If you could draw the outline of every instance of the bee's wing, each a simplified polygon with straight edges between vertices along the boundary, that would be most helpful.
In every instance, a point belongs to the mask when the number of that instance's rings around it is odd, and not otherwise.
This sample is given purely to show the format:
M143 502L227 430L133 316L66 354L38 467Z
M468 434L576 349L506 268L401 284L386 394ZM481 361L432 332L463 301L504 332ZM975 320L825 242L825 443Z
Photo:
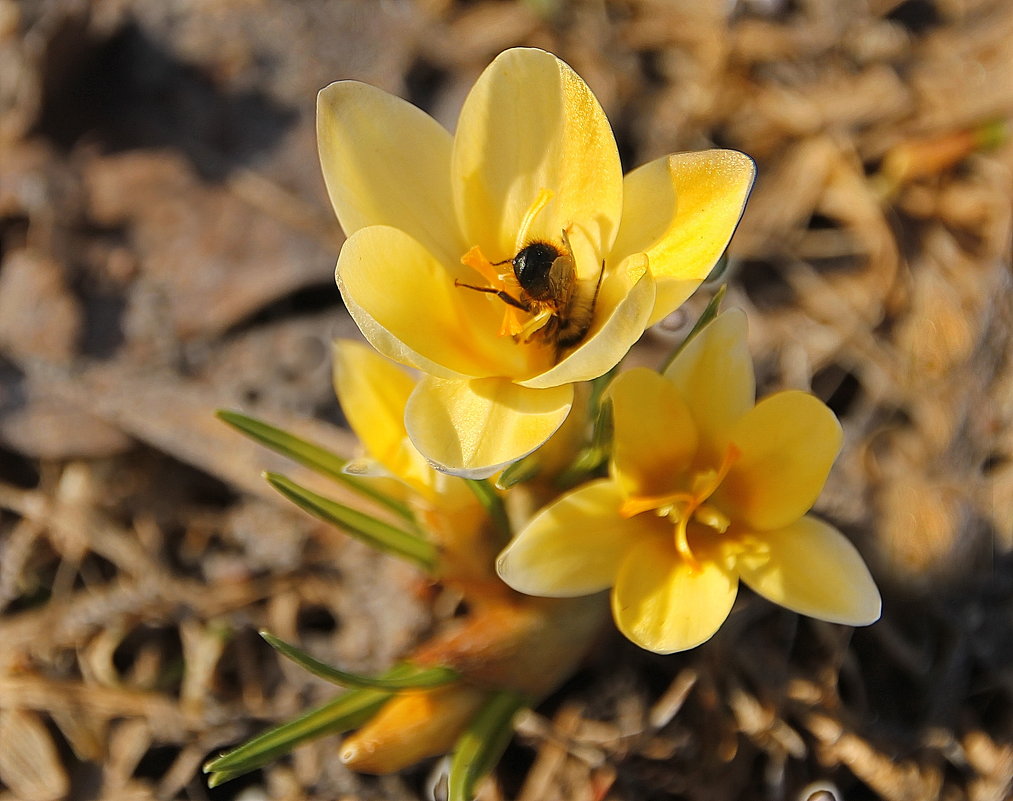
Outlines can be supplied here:
M549 271L548 279L551 295L560 310L565 310L570 304L576 282L575 268L572 257L568 255L561 255L554 260Z

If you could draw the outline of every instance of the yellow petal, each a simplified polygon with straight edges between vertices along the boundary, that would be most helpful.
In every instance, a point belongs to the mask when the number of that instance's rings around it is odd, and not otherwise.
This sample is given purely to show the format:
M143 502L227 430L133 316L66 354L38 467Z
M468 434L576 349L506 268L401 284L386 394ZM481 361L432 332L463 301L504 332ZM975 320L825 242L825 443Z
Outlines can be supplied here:
M613 586L621 558L639 538L652 533L652 524L664 526L656 517L643 516L627 519L618 515L623 496L618 486L610 479L602 479L584 485L560 498L533 517L497 559L497 571L502 579L515 590L531 595L551 597L569 597L591 594Z
M339 754L341 761L352 770L365 773L384 774L396 772L425 758L449 752L464 729L487 699L487 694L481 690L458 684L443 688L400 693L385 705L368 723L343 741Z
M695 336L682 350L665 372L665 376L676 385L689 407L700 433L701 445L709 461L720 462L733 424L754 406L755 397L755 378L746 336L747 323L745 314L739 309L730 309L720 315Z
M657 373L646 368L633 368L620 374L608 389L612 401L614 432L612 458L612 475L627 496L653 497L667 495L683 487L680 481L695 455L697 446L697 432L690 412L675 386Z
M712 150L670 155L644 165L628 174L624 180L622 224L613 252L620 258L639 251L647 253L659 289L650 323L657 322L682 304L708 275L727 246L741 216L755 176L755 165L748 156L732 150Z
M348 340L334 342L333 376L336 393L346 418L368 453L388 471L421 492L428 494L432 491L434 473L423 457L410 445L404 425L404 409L416 381L403 370L366 345Z
M330 199L346 236L370 225L389 225L407 232L431 252L447 260L457 260L466 248L458 232L450 185L451 135L433 119L407 102L374 87L354 81L342 81L331 84L319 93L317 108L317 140L322 170Z
M550 369L530 379L517 383L534 388L555 386L560 384L590 380L603 374L619 363L643 334L654 299L654 284L646 270L646 259L639 253L622 265L620 269L603 282L595 312L595 320L585 339Z
M492 375L528 375L534 369L528 360L536 350L517 346L510 338L498 336L502 302L487 295L455 286L453 273L418 242L397 228L373 226L356 231L343 245L337 265L337 282L350 314L371 344L390 358L434 375L481 377Z
M799 391L786 391L767 397L735 423L729 433L741 453L713 497L714 503L732 518L755 530L766 531L784 527L798 520L813 504L821 491L842 442L842 429L833 412L813 395Z
M612 596L613 615L621 632L639 646L657 653L670 653L695 647L709 639L727 618L737 593L737 577L720 562L709 559L701 562L700 569L695 571L677 556L670 537L655 536L643 540L634 546L621 564ZM698 555L703 549L695 548Z
M880 618L881 598L872 577L857 550L836 528L811 516L806 516L786 527L756 535L756 545L737 556L736 568L741 578L755 591L775 603L802 614L831 622L849 625L867 625Z
M611 248L622 209L622 173L615 139L603 111L588 87L567 65L546 51L520 48L505 51L484 71L464 102L453 146L452 168L454 200L461 227L469 242L481 245L492 260L511 258L528 241L541 238L559 243L562 230L573 223L581 227L602 256ZM521 230L529 211L546 189L550 193L548 203L532 217L526 231Z
M409 400L406 410L406 425L413 444L436 467L452 474L470 478L488 477L506 465L528 454L547 440L565 420L572 402L573 390L571 385L538 390L522 387L505 379L449 380L424 376Z

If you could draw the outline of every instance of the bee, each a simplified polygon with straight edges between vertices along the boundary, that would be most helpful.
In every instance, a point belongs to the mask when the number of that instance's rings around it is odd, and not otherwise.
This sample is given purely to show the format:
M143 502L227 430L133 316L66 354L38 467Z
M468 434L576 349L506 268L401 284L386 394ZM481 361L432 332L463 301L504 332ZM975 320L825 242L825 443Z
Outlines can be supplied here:
M521 290L519 298L504 290L468 284L455 280L455 286L495 295L509 305L532 315L532 320L525 328L532 332L523 341L529 341L534 335L555 344L558 353L577 344L585 337L591 325L604 271L604 260L592 294L577 277L573 256L565 230L563 236L565 250L550 242L538 240L528 243L512 258L490 264L495 267L510 264Z

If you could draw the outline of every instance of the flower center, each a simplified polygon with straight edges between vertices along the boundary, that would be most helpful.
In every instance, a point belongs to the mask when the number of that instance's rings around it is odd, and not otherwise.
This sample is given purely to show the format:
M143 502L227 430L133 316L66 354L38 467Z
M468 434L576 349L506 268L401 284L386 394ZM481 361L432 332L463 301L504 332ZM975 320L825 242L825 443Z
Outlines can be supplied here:
M526 250L522 250L512 259L495 263L489 261L476 244L461 259L462 263L478 272L487 282L489 286L479 286L458 282L458 286L495 295L504 302L504 313L499 332L499 336L510 336L519 341L527 342L548 323L555 310L550 304L532 298L519 279L516 264Z
M740 450L733 444L729 444L721 463L717 469L706 469L689 474L689 490L653 496L631 496L624 501L620 509L621 516L627 517L653 510L656 515L668 519L674 526L674 542L677 551L695 573L700 570L700 564L691 550L688 539L688 526L690 521L694 521L720 534L726 532L731 520L717 507L706 502L717 489L741 454Z
M534 219L552 199L552 192L542 187L524 215L515 241L517 249L513 257L492 263L476 244L461 258L462 263L476 271L487 282L485 286L455 280L455 286L496 296L505 306L499 336L511 336L516 342L527 344L533 341L552 347L557 363L565 350L579 344L591 330L598 296L605 270L605 260L602 259L596 283L579 279L571 236L585 236L576 222L565 224L558 239L531 239L530 234Z
M505 303L504 314L499 334L526 343L538 334L551 341L559 329L558 318L567 311L574 278L573 257L566 231L562 232L563 249L551 242L530 239L530 231L536 217L552 199L553 193L545 188L541 188L522 219L515 241L515 255L500 262L491 262L476 244L461 259L462 263L476 271L488 283L488 287L458 282L458 286L494 295Z

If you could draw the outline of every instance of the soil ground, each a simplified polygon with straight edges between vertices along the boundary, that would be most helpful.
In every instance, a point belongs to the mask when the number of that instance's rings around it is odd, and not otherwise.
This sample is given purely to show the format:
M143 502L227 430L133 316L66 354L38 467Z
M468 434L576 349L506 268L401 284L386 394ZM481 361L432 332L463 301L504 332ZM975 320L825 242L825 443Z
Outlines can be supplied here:
M753 801L831 796L839 801L1005 801L1013 790L1013 355L1010 248L1013 195L1013 6L1003 0L752 0L702 3L653 0L332 0L0 0L0 800L103 799L415 799L427 797L433 763L384 779L352 775L339 764L331 737L254 774L208 791L198 771L203 760L332 692L277 658L255 633L263 626L352 671L381 671L435 625L414 573L290 509L258 476L281 465L213 418L215 408L238 408L353 452L330 386L330 340L357 335L332 281L341 235L323 193L314 140L315 92L334 79L357 78L409 98L452 128L466 90L498 51L520 44L550 48L590 83L614 125L626 169L672 151L731 146L755 157L760 177L729 255L729 303L748 310L761 390L811 386L842 418L847 443L818 508L861 547L885 593L883 620L859 631L801 619L744 593L728 623L711 642L682 656L654 657L615 637L564 687L524 720L483 800ZM714 287L705 287L684 310L651 332L632 358L650 363L679 339Z

